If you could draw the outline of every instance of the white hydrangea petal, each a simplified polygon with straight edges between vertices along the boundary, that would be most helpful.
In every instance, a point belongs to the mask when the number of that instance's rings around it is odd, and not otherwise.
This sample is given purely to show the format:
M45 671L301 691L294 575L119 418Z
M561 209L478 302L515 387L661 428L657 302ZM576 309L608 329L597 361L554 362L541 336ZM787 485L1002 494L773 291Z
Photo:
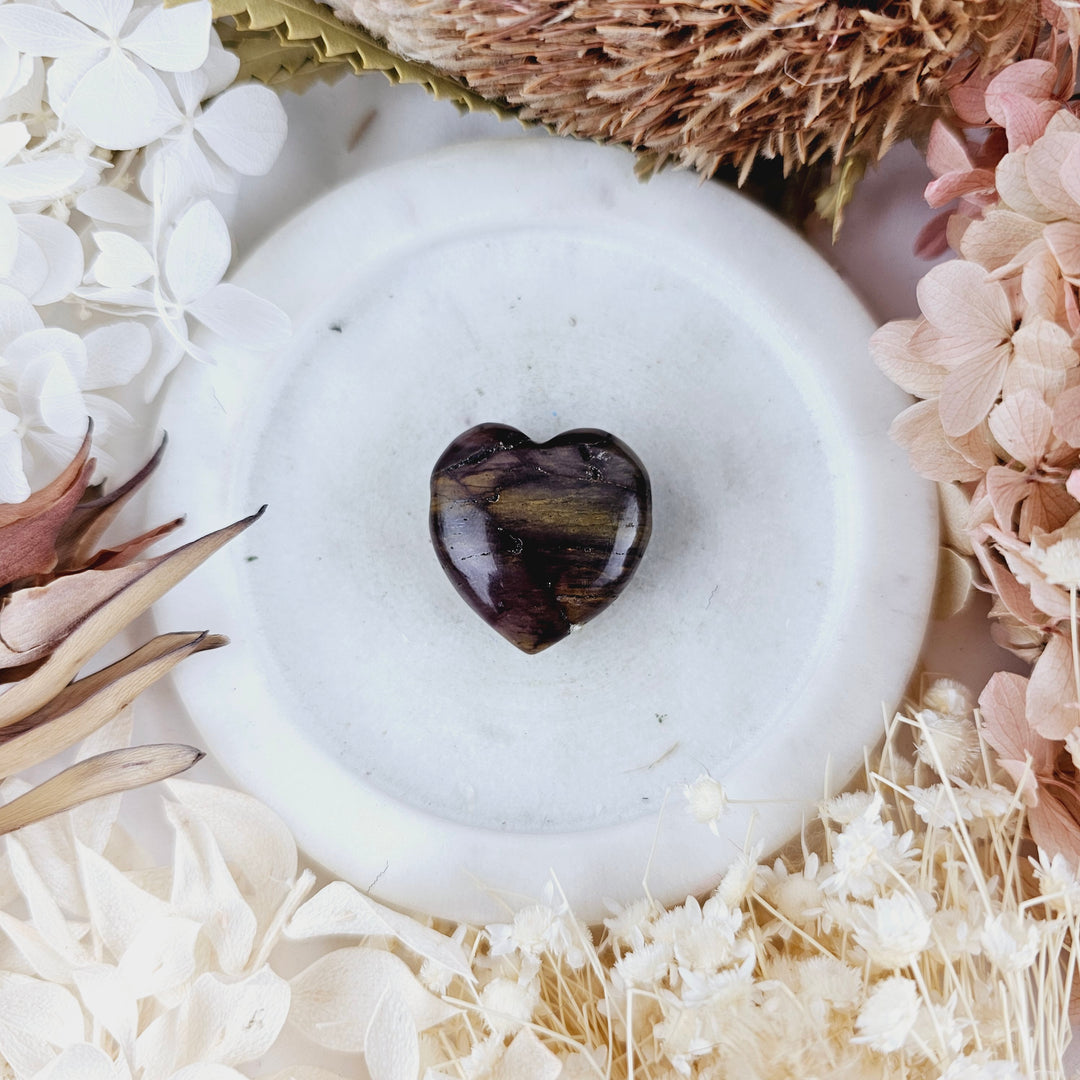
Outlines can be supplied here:
M27 364L20 375L18 387L18 397L24 418L36 415L45 430L66 440L82 436L87 426L87 409L77 383L70 370L56 358L45 356ZM32 429L31 434L40 434Z
M16 204L37 200L52 200L68 193L83 176L85 167L83 163L71 154L54 152L35 160L25 163L8 165L0 170L0 198Z
M0 164L7 164L13 157L27 146L30 140L30 133L25 123L18 121L10 121L0 125Z
M85 347L81 338L73 332L55 327L47 326L24 333L7 346L3 355L14 371L21 371L38 361L44 359L62 364L72 375L80 376L85 367Z
M270 880L286 888L296 876L298 859L295 842L290 831L277 815L260 801L240 791L181 779L171 779L166 785L171 795L185 807L200 818L209 828L227 863L235 872L239 872L253 889Z
M158 91L149 77L137 68L134 62L121 51L111 53L88 70L71 91L63 110L63 120L79 129L89 139L104 149L121 150L141 148L161 135L168 124L158 107Z
M133 4L132 0L63 0L62 5L66 11L79 20L100 31L108 38L114 38L119 36L132 9Z
M66 988L31 977L8 972L0 972L0 1054L13 1066L17 1073L31 1076L56 1057L56 1050L84 1040L84 1020L82 1010L77 1000Z
M415 1023L406 1004L392 987L388 987L381 996L372 1015L364 1040L364 1058L371 1080L416 1080L420 1070L420 1057L418 1035Z
M16 255L8 272L0 276L0 283L7 284L30 299L48 282L49 272L48 261L40 246L30 237L17 228L16 241ZM39 215L18 215L23 218Z
M26 297L8 285L0 284L0 353L4 352L11 342L24 333L41 328L43 324L40 316Z
M249 1079L231 1067L214 1063L210 1064L200 1063L187 1066L174 1073L169 1080L247 1080Z
M332 882L298 909L286 929L286 936L295 939L332 935L393 936L418 956L432 961L468 979L472 978L470 962L459 943L410 917L378 903L345 882Z
M195 121L196 129L210 147L226 165L244 175L262 175L269 171L284 145L287 129L286 115L279 96L267 87L250 84L228 90L213 101Z
M92 272L95 279L107 288L126 289L140 284L156 273L157 267L154 257L141 243L124 233L112 230L100 230L91 235L100 253L92 265Z
M143 399L147 404L154 399L160 391L166 379L184 357L187 344L187 322L182 316L175 320L156 319L151 325L151 336L153 344L149 361L143 372ZM219 837L219 844L223 843Z
M10 3L0 6L0 34L7 43L27 54L40 57L63 57L82 52L103 50L106 44L98 35L71 16L39 6L28 4Z
M145 1078L171 1077L178 1068L195 1063L234 1065L252 1061L262 1056L276 1040L289 1012L290 985L266 967L240 981L227 980L212 971L200 975L179 1007L161 1016L144 1030L136 1042L136 1068L144 1070Z
M228 974L239 973L250 958L257 928L256 916L242 896L208 827L186 808L177 804L166 804L166 814L176 833L174 850L172 904L176 910L204 925L206 934L213 945L222 971Z
M81 382L82 388L87 391L123 386L130 382L145 366L150 356L152 337L147 327L133 319L101 326L87 333L84 339L87 360L85 374Z
M5 910L0 909L0 929L25 961L29 969L27 973L35 975L49 982L63 984L69 983L72 979L74 968L71 962L56 952L33 925L13 917ZM4 967L11 970L9 961Z
M191 919L171 916L148 918L140 924L118 964L118 969L137 999L161 995L187 982L196 974L196 944L201 928L199 923Z
M166 80L171 85L180 104L177 116L192 117L199 111L202 102L208 98L208 77L202 66L197 70L170 73Z
M19 215L18 222L21 235L37 248L37 257L44 259L47 272L44 279L28 297L35 306L43 306L60 301L70 294L78 285L82 277L84 266L82 245L76 233L67 225L49 216L38 214Z
M138 1005L125 978L116 967L105 964L90 964L77 970L73 977L76 988L90 1016L116 1039L124 1057L129 1060L133 1057L138 1023Z
M115 959L121 958L137 935L142 924L153 918L167 917L172 914L169 905L135 885L109 861L84 845L75 843L87 903L96 932Z
M21 439L13 432L0 433L0 502L11 503L20 503L30 496L31 490L23 464L23 451ZM4 411L0 409L0 418Z
M99 1047L84 1042L67 1047L48 1065L34 1076L33 1080L117 1080L117 1073L111 1058Z
M102 58L103 50L89 50L51 61L46 80L48 104L59 116L63 116L66 105L72 93L81 80Z
M67 824L61 816L46 819L19 831L19 841L26 850L34 866L57 903L67 913L77 918L83 918L87 911L80 873L76 862L75 847ZM2 789L5 802L9 801L30 790L30 785L16 777L11 777L4 781Z
M11 273L16 259L19 241L19 230L15 215L8 204L0 199L0 278L4 277Z
M212 29L208 54L200 70L207 81L203 100L218 95L232 85L236 79L240 64L239 59L234 53L223 47L217 34Z
M152 208L149 203L121 189L106 185L100 185L81 193L75 200L76 209L97 222L136 229L149 228L152 222Z
M11 870L29 911L32 924L52 949L70 964L86 963L90 959L74 935L56 900L49 891L21 843L14 836L9 838L7 848Z
M42 59L20 54L20 75L16 81L20 82L23 74L29 75L25 83L17 90L0 100L0 121L13 117L37 114L41 112L45 86L45 67Z
M208 55L212 12L209 0L193 0L173 7L158 5L151 7L147 15L122 41L123 47L137 56L152 67L161 71L179 72L192 71L204 63Z
M243 288L223 282L188 305L189 313L213 332L225 340L255 350L271 348L287 340L291 331L291 324L287 315L273 304Z
M386 951L361 947L339 949L320 958L291 980L293 999L289 1019L307 1038L328 1049L350 1052L362 1052L368 1029L383 992L389 987L399 996L419 1030L424 1030L454 1015L455 1010L424 989L404 961Z
M12 44L3 40L0 44L0 100L5 100L20 92L29 84L34 68L33 64L34 58L21 52Z
M225 273L231 258L231 241L227 226L221 213L209 199L203 199L187 210L177 223L167 246L164 264L164 275L173 296L181 303L187 305L213 288Z

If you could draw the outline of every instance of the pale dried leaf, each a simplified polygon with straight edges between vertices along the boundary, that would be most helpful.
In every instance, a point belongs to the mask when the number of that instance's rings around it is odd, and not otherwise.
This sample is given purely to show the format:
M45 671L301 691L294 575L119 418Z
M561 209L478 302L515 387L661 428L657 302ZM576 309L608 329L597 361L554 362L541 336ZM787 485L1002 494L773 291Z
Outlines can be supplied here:
M0 697L0 728L16 722L44 705L63 688L94 653L175 584L261 516L261 512L184 546L173 552L139 564L144 570L143 575L90 613L55 650L37 671L15 684Z
M362 1052L367 1030L383 991L390 986L401 997L419 1030L424 1030L449 1018L456 1011L424 989L404 962L388 952L360 947L339 949L321 957L291 981L293 1000L289 1018L306 1037L324 1048L349 1052Z
M256 916L241 894L207 825L181 804L166 804L166 814L175 831L175 844L171 903L176 910L203 925L216 953L221 970L227 974L238 974L250 958L257 928Z
M77 763L0 808L0 833L15 831L92 799L156 782L188 769L204 756L202 752L192 747L170 744L161 744L114 751Z
M338 881L327 886L298 910L286 928L286 936L297 939L336 935L367 936L387 936L395 938L417 955L471 980L471 964L460 945L447 936L367 897L346 882Z
M365 1061L371 1080L416 1080L420 1067L420 1056L417 1027L406 1004L392 987L388 986L381 995L372 1014L365 1037L364 1048Z
M974 576L971 562L948 547L941 546L939 550L938 566L932 613L934 619L945 620L962 611L970 598L974 582Z
M68 686L46 706L0 733L7 737L0 745L0 776L12 775L43 761L85 738L128 706L140 693L174 668L180 661L196 652L224 645L226 639L202 633L161 635L123 659Z
M1057 634L1051 636L1044 651L1032 669L1026 696L1026 717L1030 727L1047 739L1064 739L1080 722L1080 709L1077 704L1078 696L1073 673L1073 659L1070 641L1063 635Z
M230 868L241 875L253 890L265 888L267 882L275 882L287 888L297 874L297 852L295 842L289 829L274 812L254 798L239 791L185 780L170 780L166 786L172 795L206 824Z

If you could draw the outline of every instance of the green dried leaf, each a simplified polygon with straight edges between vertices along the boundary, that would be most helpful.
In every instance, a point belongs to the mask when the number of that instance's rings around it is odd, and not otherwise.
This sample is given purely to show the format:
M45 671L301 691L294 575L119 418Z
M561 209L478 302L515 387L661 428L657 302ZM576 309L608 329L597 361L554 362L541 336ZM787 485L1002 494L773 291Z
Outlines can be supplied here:
M380 71L393 83L414 83L424 86L435 98L453 101L462 111L485 111L503 117L512 115L507 108L488 101L453 79L424 64L406 59L392 52L361 28L342 23L329 8L312 0L214 0L215 19L232 18L241 34L276 29L283 43L309 43L311 49L305 61L315 63L348 62L356 72ZM269 82L284 81L269 69L270 62L263 57L252 74ZM293 73L287 65L278 69L284 70L288 79ZM297 57L290 56L289 65L295 64Z

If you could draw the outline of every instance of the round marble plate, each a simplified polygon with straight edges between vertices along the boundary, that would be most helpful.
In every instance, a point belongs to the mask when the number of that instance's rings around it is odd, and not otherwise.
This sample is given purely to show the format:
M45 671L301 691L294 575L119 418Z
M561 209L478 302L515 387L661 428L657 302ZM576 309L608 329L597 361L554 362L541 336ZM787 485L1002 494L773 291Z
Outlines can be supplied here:
M837 276L796 236L740 195L676 172L640 185L624 152L547 138L460 146L362 176L314 204L265 242L232 279L276 301L294 318L294 338L273 356L214 346L216 366L185 365L170 382L160 420L172 439L151 511L166 519L183 491L193 530L206 531L269 503L266 517L156 606L162 628L209 627L234 639L227 653L178 669L177 686L207 745L239 782L278 810L313 858L384 900L448 917L484 919L541 892L552 874L585 919L602 917L605 899L631 900L647 885L663 901L707 887L746 841L750 806L733 803L716 837L689 814L682 786L708 772L737 800L756 801L751 833L769 848L790 836L829 781L844 783L904 688L922 641L935 571L936 515L932 489L914 476L885 433L905 399L876 372L866 353L872 322ZM468 609L443 574L427 537L428 476L442 449L463 430L484 420L513 424L540 442L574 426L607 428L633 447L650 472L654 499L653 539L632 583L606 613L536 657L517 652Z

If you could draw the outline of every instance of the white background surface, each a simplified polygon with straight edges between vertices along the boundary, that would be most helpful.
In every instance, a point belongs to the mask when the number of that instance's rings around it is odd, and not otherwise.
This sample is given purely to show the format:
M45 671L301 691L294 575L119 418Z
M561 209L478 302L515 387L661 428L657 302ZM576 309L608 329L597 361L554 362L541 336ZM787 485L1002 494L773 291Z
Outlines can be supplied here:
M390 86L379 75L346 78L333 87L316 86L301 97L286 92L284 99L290 118L290 135L284 153L270 176L247 182L231 211L238 263L273 229L308 203L352 177L390 162L404 160L439 146L482 138L550 138L545 133L479 116L460 116L452 105L433 101L419 88ZM838 245L832 248L824 228L814 239L820 251L847 277L878 319L915 315L915 283L927 267L910 254L915 235L929 215L920 197L928 175L918 154L910 147L900 147L862 185ZM991 672L1016 663L990 643L983 617L984 605L975 604L969 614L931 628L924 661L930 671L963 679L977 691ZM201 743L171 687L157 688L137 706L137 733L141 741L164 739ZM221 782L225 774L209 760L192 772L193 778ZM228 664L228 656L221 652L188 660L189 665ZM176 512L187 509L183 487L175 487ZM715 849L719 866L731 853ZM209 530L221 522L192 522ZM145 625L134 636L147 637Z

